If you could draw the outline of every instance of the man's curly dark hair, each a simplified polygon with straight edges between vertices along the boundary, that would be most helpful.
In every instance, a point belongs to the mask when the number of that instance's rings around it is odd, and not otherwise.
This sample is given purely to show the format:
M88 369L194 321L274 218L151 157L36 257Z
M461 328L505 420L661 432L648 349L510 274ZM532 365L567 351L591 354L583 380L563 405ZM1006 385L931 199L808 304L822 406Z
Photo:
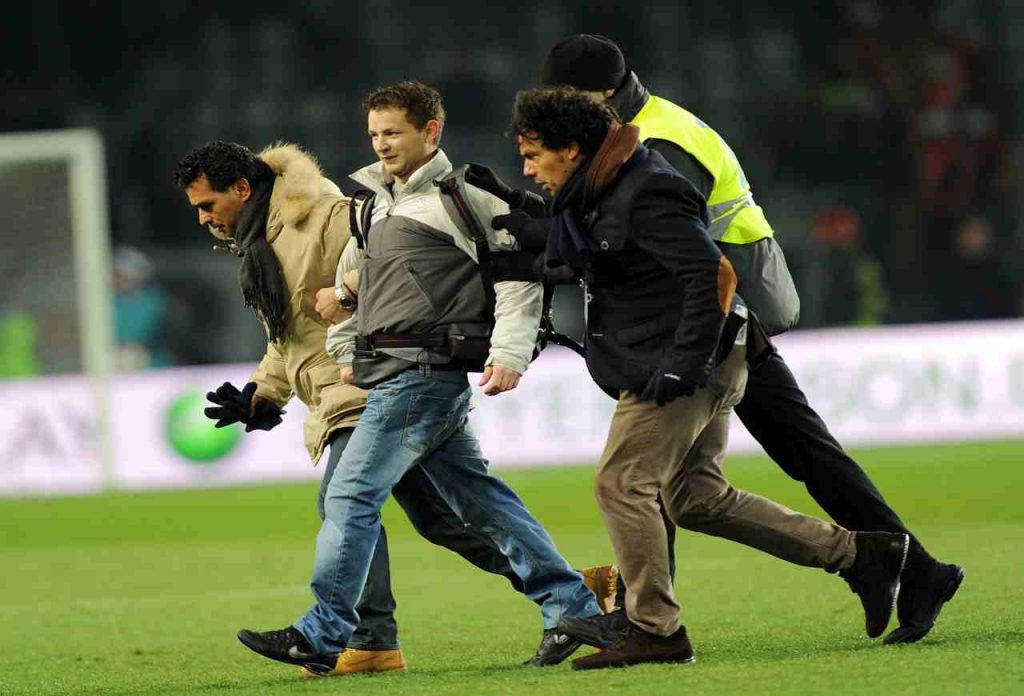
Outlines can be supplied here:
M436 120L444 125L446 115L441 95L436 89L417 81L406 81L378 89L368 95L363 102L363 109L366 114L373 110L394 109L404 110L408 121L419 130L423 130L430 120Z
M251 184L275 176L269 166L243 145L222 141L213 141L193 150L180 161L175 172L175 181L180 190L185 190L204 174L214 191L224 192L239 179L247 179Z
M509 137L524 136L532 138L537 137L546 149L561 150L575 143L586 157L597 153L611 126L619 120L614 110L608 105L596 102L583 93L567 88L539 88L519 92L516 97L512 119L507 132Z

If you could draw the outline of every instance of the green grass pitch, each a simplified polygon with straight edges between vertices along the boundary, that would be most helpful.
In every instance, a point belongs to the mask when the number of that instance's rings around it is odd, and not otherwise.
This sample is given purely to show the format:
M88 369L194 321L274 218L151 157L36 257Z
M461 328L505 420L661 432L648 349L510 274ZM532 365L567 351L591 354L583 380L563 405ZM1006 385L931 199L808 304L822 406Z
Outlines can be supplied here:
M317 524L314 484L219 490L0 502L0 694L170 695L175 694L676 694L1024 694L1024 442L857 451L856 455L894 506L935 555L964 565L968 579L928 639L914 646L888 647L864 637L860 604L837 577L797 567L726 541L680 532L678 593L698 657L697 664L574 673L567 664L543 670L518 667L540 640L539 612L501 579L487 575L417 537L392 502L386 508L401 633L409 666L407 673L301 681L295 668L267 661L245 650L234 637L239 628L278 629L300 616L311 598L307 585ZM592 471L585 467L504 473L576 566L610 563L611 553L591 492ZM734 483L808 512L817 511L803 489L763 457L734 457L726 465Z

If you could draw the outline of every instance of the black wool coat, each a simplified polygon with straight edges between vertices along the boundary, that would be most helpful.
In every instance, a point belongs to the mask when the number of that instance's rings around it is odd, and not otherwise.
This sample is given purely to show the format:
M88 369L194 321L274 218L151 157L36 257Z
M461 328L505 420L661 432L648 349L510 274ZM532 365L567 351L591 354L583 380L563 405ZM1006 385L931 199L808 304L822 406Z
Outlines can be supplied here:
M714 365L714 358L735 284L735 274L707 233L706 201L687 180L677 173L659 153L638 144L636 150L588 210L573 210L573 215L588 244L584 276L587 288L587 366L600 388L617 398L620 390L641 391L657 370L670 372L703 386Z

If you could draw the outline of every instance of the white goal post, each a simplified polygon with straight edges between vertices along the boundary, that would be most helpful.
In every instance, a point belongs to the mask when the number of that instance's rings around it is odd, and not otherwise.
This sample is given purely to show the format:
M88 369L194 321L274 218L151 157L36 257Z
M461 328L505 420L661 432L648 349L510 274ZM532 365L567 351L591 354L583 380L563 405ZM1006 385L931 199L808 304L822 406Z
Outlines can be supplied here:
M84 372L89 375L94 398L99 456L105 488L113 486L113 446L111 434L111 384L115 351L110 258L110 238L103 140L96 131L88 129L63 130L0 134L0 166L50 162L63 163L67 168L69 201L80 357Z

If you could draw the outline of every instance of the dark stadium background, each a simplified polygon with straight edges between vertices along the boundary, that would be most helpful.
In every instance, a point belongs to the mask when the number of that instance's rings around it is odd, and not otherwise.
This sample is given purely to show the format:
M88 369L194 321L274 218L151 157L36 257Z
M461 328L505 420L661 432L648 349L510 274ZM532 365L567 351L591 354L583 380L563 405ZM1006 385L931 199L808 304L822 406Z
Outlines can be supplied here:
M516 90L535 85L545 51L559 36L578 31L603 33L620 42L630 63L650 88L692 109L728 139L741 161L791 263L803 300L802 328L1021 316L1020 134L1024 61L1024 4L1013 0L709 1L486 3L336 2L68 2L43 0L6 5L1 29L0 132L89 126L105 138L113 244L134 247L153 261L151 282L172 298L165 318L165 365L250 360L261 353L261 332L237 303L231 259L215 257L170 177L175 163L189 148L214 138L236 140L256 149L280 138L302 144L318 156L329 176L351 192L347 174L372 159L359 100L370 88L414 77L441 88L450 114L443 145L454 159L489 162L509 179L519 181L517 154L502 133ZM223 332L195 331L214 315L228 322ZM579 330L571 312L563 312L570 330Z

